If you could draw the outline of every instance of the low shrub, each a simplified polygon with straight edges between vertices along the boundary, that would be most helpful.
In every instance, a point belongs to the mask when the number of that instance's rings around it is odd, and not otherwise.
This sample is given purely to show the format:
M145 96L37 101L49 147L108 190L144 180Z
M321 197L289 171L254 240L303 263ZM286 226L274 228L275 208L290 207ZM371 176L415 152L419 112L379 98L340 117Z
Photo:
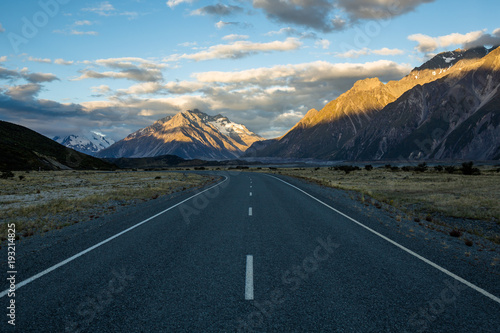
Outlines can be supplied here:
M348 174L353 171L361 170L361 168L357 166L347 165L342 165L334 168L336 170L340 170L345 172L345 174Z
M455 173L456 169L456 167L454 166L447 166L446 168L445 166L445 171L450 174L451 174Z
M415 167L414 170L418 172L425 172L428 168L426 163L424 162L419 164L417 164L419 165Z
M435 166L434 165L434 170L438 172L444 171L443 170L443 166L439 165Z

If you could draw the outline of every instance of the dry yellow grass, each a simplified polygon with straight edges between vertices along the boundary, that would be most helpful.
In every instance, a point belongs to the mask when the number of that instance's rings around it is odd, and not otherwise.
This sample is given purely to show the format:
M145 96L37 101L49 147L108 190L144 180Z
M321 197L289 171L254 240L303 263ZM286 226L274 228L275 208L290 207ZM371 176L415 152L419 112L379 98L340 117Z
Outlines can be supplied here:
M17 231L23 234L29 235L41 230L44 231L72 224L63 217L79 212L83 215L97 206L106 207L108 202L119 201L126 204L138 199L148 199L202 185L211 178L193 174L187 174L168 172L103 172L81 171L60 171L58 172L15 172L15 177L8 179L0 179L0 235L5 235L6 223L15 222Z
M494 170L483 170L481 175L473 176L430 171L423 173L416 172L392 171L384 169L374 169L370 171L363 170L355 171L348 173L322 168L316 170L312 168L302 169L282 168L276 171L282 174L311 180L320 184L346 190L353 190L400 208L432 214L436 213L454 217L487 220L493 219L499 223L500 219L500 174Z

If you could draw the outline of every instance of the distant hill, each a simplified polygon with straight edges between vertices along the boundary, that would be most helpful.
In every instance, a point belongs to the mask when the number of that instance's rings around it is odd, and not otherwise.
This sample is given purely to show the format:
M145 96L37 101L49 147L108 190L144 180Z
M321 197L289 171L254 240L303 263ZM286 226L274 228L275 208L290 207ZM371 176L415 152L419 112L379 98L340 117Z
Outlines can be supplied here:
M313 109L287 133L280 138L257 143L247 151L246 157L312 158L326 160L384 160L393 159L428 160L435 159L500 160L500 48L478 48L440 53L402 79L384 84L377 77L357 81L352 88L328 104L320 112Z
M40 169L45 170L90 169L91 170L105 170L116 169L115 165L65 147L58 143L36 132L25 127L4 121L0 121L0 170L36 170Z
M106 158L116 158L125 157L129 158L152 157L166 155L175 155L187 159L220 160L234 159L238 157L255 142L262 140L263 138L250 131L243 125L234 123L222 115L210 116L196 109L182 112L159 120L150 126L139 130L131 134L124 139L117 142L106 149L100 151L94 156Z

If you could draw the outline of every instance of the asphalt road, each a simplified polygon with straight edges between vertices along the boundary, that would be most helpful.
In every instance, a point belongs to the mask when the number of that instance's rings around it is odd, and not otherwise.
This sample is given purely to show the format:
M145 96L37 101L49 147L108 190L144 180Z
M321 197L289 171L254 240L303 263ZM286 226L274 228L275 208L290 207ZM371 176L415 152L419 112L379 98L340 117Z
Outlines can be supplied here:
M33 280L17 288L15 299L15 328L6 322L10 297L4 294L0 300L3 311L0 332L329 332L500 332L499 279L453 264L416 242L379 230L363 212L351 212L348 206L316 193L312 185L306 187L283 178L299 187L267 175L252 173L225 174L221 183L201 193L189 193L171 200L155 201L139 207L136 212L109 217L95 232L89 232L32 253L24 253L18 263L17 284L35 276ZM7 275L4 262L1 274Z

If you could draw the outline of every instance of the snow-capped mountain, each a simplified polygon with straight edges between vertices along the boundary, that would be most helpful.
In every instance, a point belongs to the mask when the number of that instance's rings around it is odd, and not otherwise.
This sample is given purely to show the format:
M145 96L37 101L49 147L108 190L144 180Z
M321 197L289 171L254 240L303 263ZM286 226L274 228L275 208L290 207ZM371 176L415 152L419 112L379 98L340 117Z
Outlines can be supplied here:
M264 139L249 130L243 125L231 122L228 118L221 115L211 116L195 109L194 111L186 111L159 120L150 126L137 131L96 154L99 157L117 158L124 157L152 157L164 155L176 155L183 158L192 159L220 160L237 158L249 147L255 142Z
M64 137L57 136L53 138L53 140L65 146L86 154L91 155L95 155L99 151L103 149L107 148L112 145L115 141L98 132L92 131L90 133L86 134L71 135Z

